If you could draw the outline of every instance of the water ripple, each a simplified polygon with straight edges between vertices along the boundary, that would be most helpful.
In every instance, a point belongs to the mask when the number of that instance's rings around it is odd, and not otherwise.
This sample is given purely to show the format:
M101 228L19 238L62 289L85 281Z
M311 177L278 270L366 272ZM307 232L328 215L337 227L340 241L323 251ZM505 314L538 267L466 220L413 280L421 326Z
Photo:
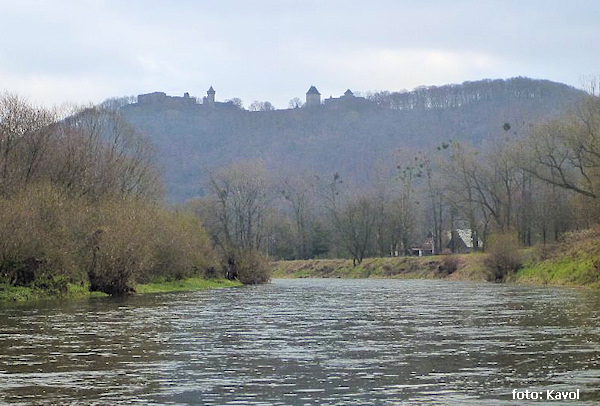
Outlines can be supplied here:
M277 280L268 285L206 292L148 295L124 299L97 299L79 302L0 307L0 397L6 404L133 404L277 405L300 404L339 405L352 404L405 405L435 404L495 405L512 404L512 390L580 390L583 398L578 404L596 404L600 399L600 295L586 291L487 284L384 280Z

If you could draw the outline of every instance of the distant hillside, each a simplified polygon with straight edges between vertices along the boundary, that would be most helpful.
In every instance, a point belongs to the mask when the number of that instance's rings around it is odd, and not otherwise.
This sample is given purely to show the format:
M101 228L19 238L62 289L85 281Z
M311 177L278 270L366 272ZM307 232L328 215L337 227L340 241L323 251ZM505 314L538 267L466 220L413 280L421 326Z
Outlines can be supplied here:
M261 111L247 111L226 103L197 104L193 97L166 97L161 93L153 93L149 99L123 106L120 112L140 130L152 138L158 149L159 164L164 169L169 199L178 202L203 194L204 170L242 159L263 159L269 169L298 171L306 168L315 173L328 174L338 171L345 177L363 183L369 170L378 159L390 160L391 153L399 149L429 149L446 140L468 140L476 144L503 134L503 123L509 123L513 134L522 133L531 123L557 115L572 107L585 93L564 84L524 78L506 80L488 80L436 87L422 87L410 92L378 92L365 98L348 95L335 99L326 99L322 105L283 110Z

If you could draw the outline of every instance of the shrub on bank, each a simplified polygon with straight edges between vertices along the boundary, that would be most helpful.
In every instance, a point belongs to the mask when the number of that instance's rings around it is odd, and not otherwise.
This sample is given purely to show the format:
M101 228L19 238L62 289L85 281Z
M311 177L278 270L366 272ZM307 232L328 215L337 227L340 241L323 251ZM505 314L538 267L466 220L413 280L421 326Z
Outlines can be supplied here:
M504 281L506 277L518 271L523 266L523 256L520 250L520 245L516 235L509 233L493 235L488 245L487 255L484 261L485 266L491 272L490 280L498 282Z
M198 276L214 276L220 274L218 260L201 225L193 216L170 211L158 205L133 198L111 197L95 203L69 195L59 188L38 184L9 197L0 197L0 203L4 209L0 213L0 281L12 286L22 286L46 290L59 296L66 292L68 283L89 284L91 290L116 295L134 292L136 284L158 278L169 280Z
M9 198L0 196L0 262L0 283L7 283L14 286L32 286L55 276L60 276L75 282L84 281L84 276L78 268L77 259L74 254L77 250L75 240L72 236L69 222L77 207L56 190L47 186L39 186L26 191L22 190Z
M153 258L152 265L142 282L147 282L153 279L162 278L166 280L176 280L194 277L214 278L222 276L219 259L212 247L208 236L197 217L190 213L174 213L163 210L156 215L154 225Z
M169 211L159 206L134 200L130 201L119 200L108 202L100 207L100 219L97 223L97 228L92 233L87 255L88 273L92 290L98 290L111 294L123 294L135 291L136 284L157 280L176 280L193 277L211 277L219 274L217 257L210 245L207 235L197 219L191 215Z
M151 268L152 262L152 223L151 210L134 201L108 201L98 206L96 211L95 228L89 231L88 243L81 254L90 283L90 290L103 292L113 295L127 294L135 291L135 285L145 272Z
M449 275L453 273L458 270L459 264L459 260L457 256L449 254L444 254L441 259L440 264L438 269L441 274Z
M157 170L153 165L153 149L150 143L116 112L96 107L81 109L64 118L58 112L32 107L15 95L0 95L0 147L4 146L0 159L3 169L0 175L0 284L61 295L66 291L69 283L112 294L122 294L134 291L137 283L154 278L170 279L198 275L218 275L217 262L201 225L190 216L178 214L157 204L161 188Z
M259 284L268 282L271 277L271 269L270 262L260 251L252 249L245 250L233 249L226 257L224 268L227 279L234 280L238 280L244 284Z

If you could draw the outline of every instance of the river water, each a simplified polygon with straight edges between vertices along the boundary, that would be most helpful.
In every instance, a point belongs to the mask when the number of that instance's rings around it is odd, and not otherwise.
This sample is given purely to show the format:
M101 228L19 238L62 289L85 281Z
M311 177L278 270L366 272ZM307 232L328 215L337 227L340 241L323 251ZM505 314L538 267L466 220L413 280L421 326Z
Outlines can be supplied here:
M513 391L580 391L580 400L569 402L577 405L600 404L600 294L588 291L495 284L398 280L305 280L276 280L267 285L199 292L146 295L120 299L103 299L0 307L0 404L61 404L110 405L126 404L213 405L395 405L514 405ZM531 404L558 404L540 399Z

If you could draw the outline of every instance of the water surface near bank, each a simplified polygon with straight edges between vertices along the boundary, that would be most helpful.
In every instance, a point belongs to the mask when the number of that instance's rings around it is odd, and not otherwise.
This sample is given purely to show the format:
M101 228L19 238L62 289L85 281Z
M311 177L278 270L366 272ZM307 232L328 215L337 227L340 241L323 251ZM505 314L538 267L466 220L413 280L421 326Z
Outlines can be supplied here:
M274 281L266 285L209 291L143 295L121 299L108 298L66 303L42 303L0 307L0 399L7 404L129 404L287 404L441 404L513 405L511 390L580 390L582 399L577 404L598 404L600 394L600 294L582 290L478 283L416 280L380 280L299 279Z

